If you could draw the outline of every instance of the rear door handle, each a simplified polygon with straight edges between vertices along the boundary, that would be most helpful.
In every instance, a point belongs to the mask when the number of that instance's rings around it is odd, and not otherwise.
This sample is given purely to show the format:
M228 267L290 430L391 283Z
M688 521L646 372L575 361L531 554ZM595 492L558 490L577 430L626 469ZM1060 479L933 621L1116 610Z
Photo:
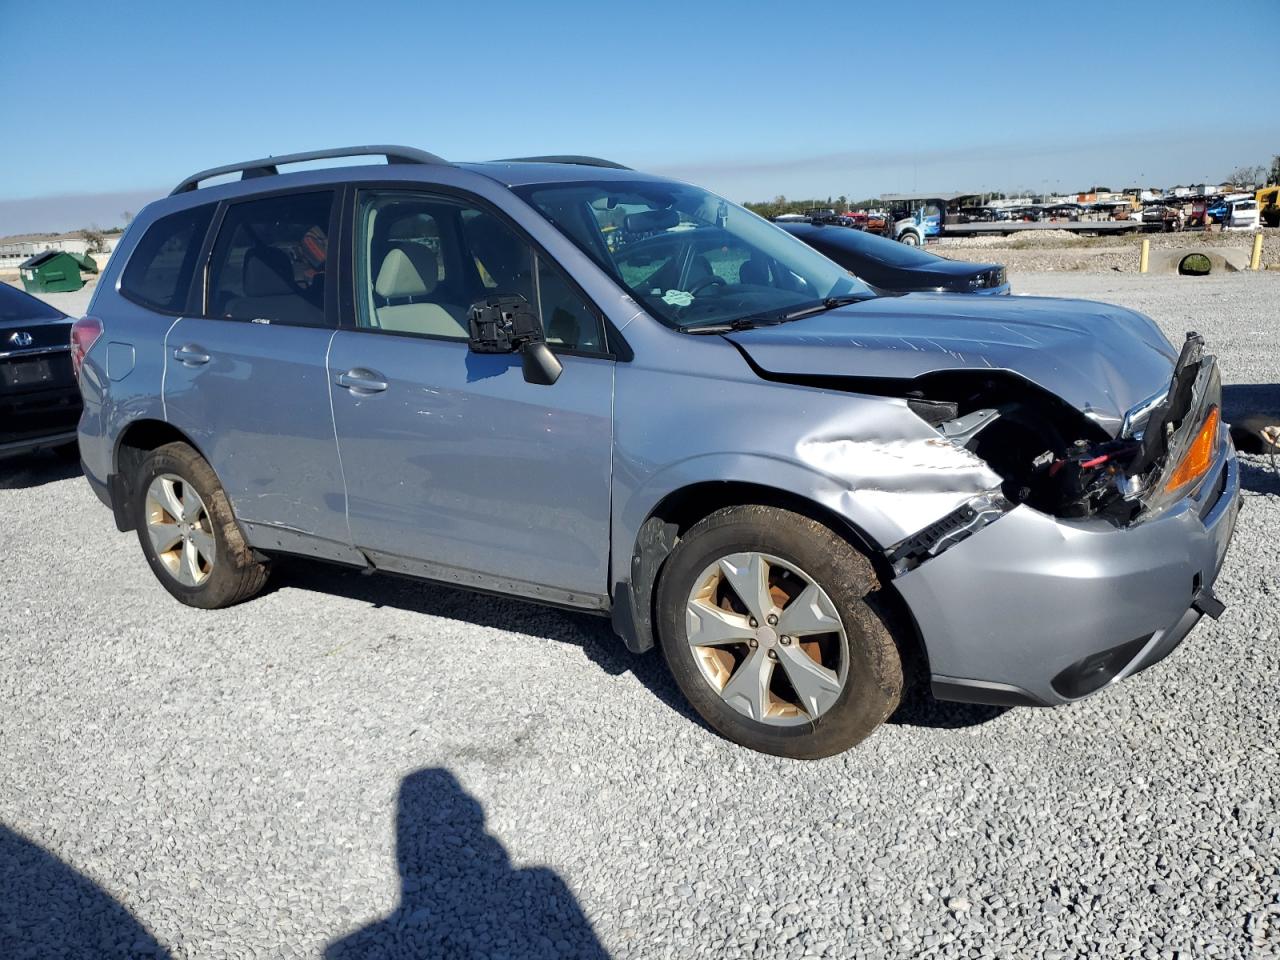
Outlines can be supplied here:
M388 383L380 379L378 374L363 368L356 368L337 375L334 381L339 385L361 395L383 392L388 389Z
M198 346L191 344L186 344L174 350L174 357L185 365L192 366L197 366L206 364L210 361L211 357Z

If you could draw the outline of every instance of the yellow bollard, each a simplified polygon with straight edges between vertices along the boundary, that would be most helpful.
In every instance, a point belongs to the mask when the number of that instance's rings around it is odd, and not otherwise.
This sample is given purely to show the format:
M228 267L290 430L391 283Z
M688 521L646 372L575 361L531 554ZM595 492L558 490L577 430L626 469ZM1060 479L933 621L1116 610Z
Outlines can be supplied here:
M1148 238L1143 238L1141 245L1139 272L1144 273L1148 272L1150 242Z
M1260 231L1254 235L1250 265L1250 270L1257 271L1261 269L1261 258L1263 242L1263 235Z

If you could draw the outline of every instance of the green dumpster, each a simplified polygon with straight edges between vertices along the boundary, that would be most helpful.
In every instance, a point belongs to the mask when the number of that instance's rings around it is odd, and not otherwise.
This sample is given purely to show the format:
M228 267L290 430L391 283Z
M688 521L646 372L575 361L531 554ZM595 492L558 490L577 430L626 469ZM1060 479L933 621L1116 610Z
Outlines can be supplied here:
M30 293L72 292L81 289L84 283L80 272L98 273L98 267L92 257L61 251L49 250L36 255L23 262L19 267L24 289Z

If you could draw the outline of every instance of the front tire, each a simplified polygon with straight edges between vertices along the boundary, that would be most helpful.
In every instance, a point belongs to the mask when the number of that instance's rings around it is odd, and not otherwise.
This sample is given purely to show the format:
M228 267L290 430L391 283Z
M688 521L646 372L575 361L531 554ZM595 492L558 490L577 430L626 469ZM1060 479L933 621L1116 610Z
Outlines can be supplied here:
M822 523L786 510L761 506L737 506L718 511L690 528L665 563L657 594L659 635L666 661L684 696L709 725L726 738L756 751L793 758L814 759L838 754L860 743L896 709L902 693L903 669L897 645L877 607L878 580L869 560Z
M167 591L184 604L205 609L218 609L242 602L259 593L268 578L268 565L255 559L238 526L225 493L210 465L188 444L177 442L158 447L144 459L135 477L133 510L140 546L154 574Z
M921 243L920 238L917 234L911 231L907 231L902 234L900 238L900 242L909 246L920 246Z

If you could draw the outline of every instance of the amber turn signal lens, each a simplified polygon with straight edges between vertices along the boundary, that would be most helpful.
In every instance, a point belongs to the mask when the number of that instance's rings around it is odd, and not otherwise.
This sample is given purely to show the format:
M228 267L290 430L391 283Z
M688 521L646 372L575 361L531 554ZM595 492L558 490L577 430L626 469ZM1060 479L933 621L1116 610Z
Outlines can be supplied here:
M1170 493L1180 490L1195 483L1207 472L1212 462L1218 439L1220 417L1218 408L1213 406L1182 460L1165 485L1165 492Z

